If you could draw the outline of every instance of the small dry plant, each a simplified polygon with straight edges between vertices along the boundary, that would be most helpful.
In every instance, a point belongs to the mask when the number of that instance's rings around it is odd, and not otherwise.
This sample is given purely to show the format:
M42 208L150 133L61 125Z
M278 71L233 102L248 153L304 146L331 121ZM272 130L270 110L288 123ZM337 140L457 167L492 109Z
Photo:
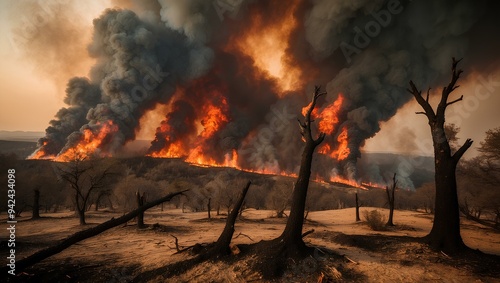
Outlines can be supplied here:
M366 222L371 229L377 231L382 231L386 229L386 220L385 216L381 214L378 210L374 210L368 211L364 210L366 211L363 211L363 215L366 221Z

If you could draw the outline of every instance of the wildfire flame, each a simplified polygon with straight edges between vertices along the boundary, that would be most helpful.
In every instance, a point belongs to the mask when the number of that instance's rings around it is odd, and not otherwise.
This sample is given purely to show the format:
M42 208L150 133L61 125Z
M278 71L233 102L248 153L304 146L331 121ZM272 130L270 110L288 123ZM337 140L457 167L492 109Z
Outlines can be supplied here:
M335 128L339 121L338 114L342 106L344 98L340 93L336 100L332 104L328 106L323 110L319 116L320 120L318 124L319 131L324 133L328 135L332 134Z
M97 123L98 127L98 131L94 132L90 129L84 129L83 131L81 140L73 147L57 155L53 160L56 161L65 162L73 160L80 157L86 157L96 153L103 141L109 134L117 131L117 126L110 120L103 123ZM103 157L110 156L110 153L101 153L100 156Z
M38 148L35 152L30 155L27 159L53 159L56 157L52 155L47 155L47 154L44 149L45 145L46 147L48 143L49 142L45 141L42 144L42 146Z
M339 144L338 148L331 153L331 156L335 158L340 161L345 159L349 156L350 152L350 150L348 147L348 135L347 128L343 127L341 132L338 137L337 140Z

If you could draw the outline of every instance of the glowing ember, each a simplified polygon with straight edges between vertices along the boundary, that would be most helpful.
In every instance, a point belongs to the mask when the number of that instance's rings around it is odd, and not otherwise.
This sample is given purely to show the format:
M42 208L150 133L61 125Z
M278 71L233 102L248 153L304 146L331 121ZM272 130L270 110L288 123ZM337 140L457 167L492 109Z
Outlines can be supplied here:
M385 189L383 190L387 189L383 186L379 184L370 182L363 182L360 184L364 187L375 188L380 189Z

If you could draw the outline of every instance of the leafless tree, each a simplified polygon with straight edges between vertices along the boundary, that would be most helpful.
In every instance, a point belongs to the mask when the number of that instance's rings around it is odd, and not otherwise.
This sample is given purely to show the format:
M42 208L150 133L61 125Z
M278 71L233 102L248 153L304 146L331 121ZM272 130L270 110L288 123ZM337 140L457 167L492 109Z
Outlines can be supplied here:
M430 88L427 92L426 98L422 97L422 93L412 81L408 90L413 95L424 111L416 113L426 115L431 131L434 149L436 196L435 215L432 230L424 239L433 248L450 253L458 252L466 247L460 235L459 207L457 194L456 171L457 165L460 159L466 151L472 144L472 139L467 139L463 145L453 153L445 133L445 112L447 107L462 100L463 95L459 98L448 102L450 94L459 86L456 84L463 70L457 69L458 61L453 58L452 63L452 75L451 80L448 85L443 88L440 101L435 112L429 102Z
M396 177L396 173L394 173L392 185L390 189L388 185L385 189L388 201L389 207L389 215L388 220L386 224L386 226L394 226L393 221L393 217L395 205L395 194L397 183Z
M118 175L113 163L107 160L86 159L86 157L76 156L71 162L65 163L61 163L56 166L57 173L60 179L67 183L73 191L73 199L76 211L79 217L80 225L86 225L85 212L87 208L90 197L96 192L109 186L113 177Z

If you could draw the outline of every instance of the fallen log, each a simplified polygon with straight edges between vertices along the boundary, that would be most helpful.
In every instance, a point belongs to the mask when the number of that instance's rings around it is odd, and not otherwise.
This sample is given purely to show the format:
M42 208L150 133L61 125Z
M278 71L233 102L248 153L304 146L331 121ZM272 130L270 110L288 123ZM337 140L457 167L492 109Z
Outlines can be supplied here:
M157 200L147 203L140 207L118 218L114 218L96 226L76 233L64 239L59 243L53 246L41 250L27 257L16 262L16 272L20 272L20 271L64 250L74 244L97 235L107 230L131 220L141 213L152 207L156 206L164 202L169 201L174 197L189 190L184 190L179 192L171 193ZM2 268L1 272L5 273L11 269L7 266Z

